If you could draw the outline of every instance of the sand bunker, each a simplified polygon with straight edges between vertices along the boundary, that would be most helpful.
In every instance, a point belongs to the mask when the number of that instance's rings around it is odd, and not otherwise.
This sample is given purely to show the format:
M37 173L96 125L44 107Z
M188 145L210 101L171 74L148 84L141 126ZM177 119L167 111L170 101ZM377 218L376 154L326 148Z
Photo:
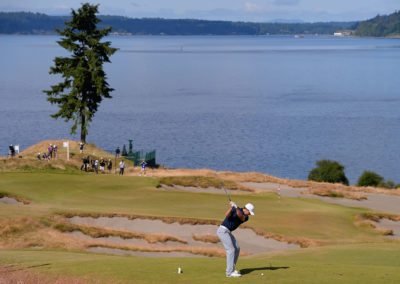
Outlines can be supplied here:
M243 182L242 185L256 190L259 192L273 192L283 197L298 198L307 198L318 199L325 202L350 207L361 207L370 209L376 211L380 212L384 212L394 214L400 214L400 196L382 194L378 193L363 193L368 198L365 200L356 200L344 198L339 198L325 197L314 195L307 193L309 188L294 188L287 185L282 185L275 183L265 183Z
M8 204L17 205L23 205L24 203L17 200L13 198L7 197L1 197L0 199L0 203Z
M274 183L268 182L264 183L248 182L241 182L240 184L246 187L256 190L256 192L273 192L280 195L284 197L291 197L293 198L298 197L302 197L304 193L308 192L308 188L296 188L283 184Z
M197 239L207 239L211 236L215 236L218 226L214 225L194 225L174 223L169 224L159 220L136 219L132 220L124 217L101 217L97 218L89 217L76 217L69 218L70 222L76 225L81 225L93 227L110 229L118 231L137 232L148 234L167 234L186 241L186 244L169 241L162 243L157 243L151 244L142 239L123 239L119 237L92 238L79 232L74 232L70 233L76 238L87 241L94 240L111 246L132 247L140 247L144 250L171 250L171 252L154 252L131 253L135 255L164 255L167 257L192 255L187 252L182 252L182 249L190 248L207 249L216 249L220 250L223 248L221 243L213 243L193 239L195 235ZM295 244L289 244L260 236L250 229L242 229L238 228L234 233L243 254L248 255L295 249L300 247ZM114 248L110 249L101 248L100 246L89 249L92 251L108 253L115 253Z
M394 233L392 235L388 235L388 238L400 239L400 222L393 221L388 219L382 219L378 222L375 222L375 223L377 227L378 228L386 230L390 230Z

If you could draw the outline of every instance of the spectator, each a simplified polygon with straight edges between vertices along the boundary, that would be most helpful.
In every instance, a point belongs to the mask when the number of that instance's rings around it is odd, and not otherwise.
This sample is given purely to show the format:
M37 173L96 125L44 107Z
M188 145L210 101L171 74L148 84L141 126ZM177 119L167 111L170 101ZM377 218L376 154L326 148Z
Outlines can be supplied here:
M88 156L83 158L83 163L81 167L81 172L83 169L86 173L88 169L88 166L90 157Z
M42 157L40 151L37 155L37 159L40 160L42 160Z
M146 175L146 168L147 164L145 160L142 160L141 167L141 174L139 175Z
M119 170L120 168L119 175L124 175L125 163L123 159L122 159L119 164Z
M85 143L81 142L79 144L79 148L81 155L83 153L84 149Z
M15 155L15 148L12 143L9 147L9 155L10 157L14 157Z
M116 156L117 159L118 157L119 159L120 155L121 152L119 147L117 147L117 149L115 150Z
M100 162L96 159L94 163L94 169L96 173L97 175L98 173L99 163Z
M48 155L45 151L45 154L44 152L42 156L43 160L50 160L50 158L49 153Z
M48 148L48 157L50 160L53 156L53 146L50 144Z
M55 159L58 157L58 146L57 145L53 145L53 155Z
M112 163L111 159L109 159L107 164L107 168L110 175L111 174L112 168Z
M90 165L91 160L89 154L86 159L86 170L88 170Z
M100 170L104 175L105 171L105 167L106 163L104 159L102 157L100 160Z

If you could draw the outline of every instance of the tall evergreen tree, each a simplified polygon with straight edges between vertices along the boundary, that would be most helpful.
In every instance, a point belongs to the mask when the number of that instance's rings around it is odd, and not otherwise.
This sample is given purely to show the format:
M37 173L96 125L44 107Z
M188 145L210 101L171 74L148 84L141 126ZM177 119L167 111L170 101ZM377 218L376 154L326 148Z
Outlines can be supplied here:
M101 42L102 38L110 33L111 28L102 29L98 29L97 25L100 21L96 15L98 12L98 5L92 5L88 3L84 3L77 11L72 10L72 20L65 22L65 30L56 30L62 37L58 44L72 54L70 57L56 57L54 60L54 66L50 68L49 74L59 74L64 78L62 82L52 86L50 90L43 91L47 94L47 99L51 104L55 104L59 106L59 111L52 115L53 118L62 118L66 121L72 120L73 124L71 130L71 134L75 134L79 124L80 126L80 134L82 142L86 142L86 137L88 133L88 127L103 98L111 98L110 94L113 90L107 82L107 78L103 68L104 62L110 62L109 57L116 52L117 49L111 47L110 41Z

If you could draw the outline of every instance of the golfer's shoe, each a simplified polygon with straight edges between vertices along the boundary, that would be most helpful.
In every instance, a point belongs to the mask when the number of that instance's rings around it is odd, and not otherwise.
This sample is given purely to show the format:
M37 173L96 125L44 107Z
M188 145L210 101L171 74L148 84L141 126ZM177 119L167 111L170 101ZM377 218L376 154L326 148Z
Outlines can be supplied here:
M225 276L228 277L236 277L234 278L238 277L241 277L242 276L239 272L235 271L231 273Z

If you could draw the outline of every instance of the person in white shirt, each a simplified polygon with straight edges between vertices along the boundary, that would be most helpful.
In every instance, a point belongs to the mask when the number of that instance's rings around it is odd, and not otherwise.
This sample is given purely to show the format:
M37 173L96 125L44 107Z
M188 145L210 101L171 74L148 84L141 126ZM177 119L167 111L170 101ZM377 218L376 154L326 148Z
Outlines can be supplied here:
M124 175L125 164L124 160L121 160L119 164L119 170L120 168L119 175Z

